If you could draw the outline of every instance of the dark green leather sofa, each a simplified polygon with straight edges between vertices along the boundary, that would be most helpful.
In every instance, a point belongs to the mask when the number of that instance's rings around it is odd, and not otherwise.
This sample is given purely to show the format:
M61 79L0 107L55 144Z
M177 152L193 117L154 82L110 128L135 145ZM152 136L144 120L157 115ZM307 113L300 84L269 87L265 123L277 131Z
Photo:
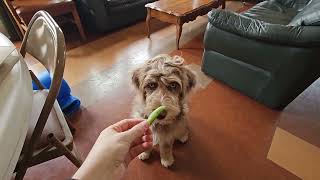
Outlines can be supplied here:
M84 21L84 24L87 28L101 32L112 30L128 25L140 20L145 19L146 15L146 11L145 4L156 1L154 0L76 0L77 7L82 20Z
M274 109L282 109L298 96L305 89L319 77L320 73L320 0L271 0L262 2L250 9L246 12L239 14L225 10L215 9L208 14L209 20L205 34L204 41L205 50L203 55L202 68L203 72L210 76L225 83L235 89L265 105Z

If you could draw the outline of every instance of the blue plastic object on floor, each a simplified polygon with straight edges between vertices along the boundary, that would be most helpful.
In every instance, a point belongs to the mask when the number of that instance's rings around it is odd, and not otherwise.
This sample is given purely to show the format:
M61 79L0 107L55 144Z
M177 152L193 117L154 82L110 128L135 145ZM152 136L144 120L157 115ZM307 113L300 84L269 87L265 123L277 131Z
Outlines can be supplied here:
M69 116L73 113L80 109L80 105L81 103L79 99L78 98L71 95L71 90L69 86L65 80L63 78L60 90L57 97L57 100L60 106L60 107L65 115ZM39 76L37 76L43 86L47 89L49 88L51 83L51 79L49 73L45 71L45 72L39 74ZM38 90L39 88L33 81L32 84L34 90Z

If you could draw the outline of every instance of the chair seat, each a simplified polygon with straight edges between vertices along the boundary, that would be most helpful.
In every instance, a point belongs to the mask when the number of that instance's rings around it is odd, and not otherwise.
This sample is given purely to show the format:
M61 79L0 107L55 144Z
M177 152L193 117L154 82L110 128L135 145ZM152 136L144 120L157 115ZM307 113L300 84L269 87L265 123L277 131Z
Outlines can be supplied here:
M48 134L53 133L58 139L62 141L65 139L65 135L61 126L58 115L57 116L57 111L61 111L57 102L56 102L50 114L46 124L40 137L35 146L35 149L40 149L46 147L49 143L47 139ZM28 143L34 130L37 121L43 107L45 101L48 94L48 90L40 90L38 91L34 91L32 112L31 119L31 120L29 124L29 128L27 134L26 140L24 144L25 147Z

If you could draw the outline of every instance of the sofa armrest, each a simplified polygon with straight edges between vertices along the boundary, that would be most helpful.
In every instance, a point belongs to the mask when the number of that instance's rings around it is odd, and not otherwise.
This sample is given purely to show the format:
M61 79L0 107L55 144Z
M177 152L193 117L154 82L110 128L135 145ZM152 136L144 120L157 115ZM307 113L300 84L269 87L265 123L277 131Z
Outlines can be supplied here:
M209 22L215 27L225 31L245 37L249 39L253 39L273 43L294 46L310 47L313 46L320 46L320 27L314 26L292 26L266 23L266 22L251 18L229 11L218 9L214 9L208 14L209 18Z

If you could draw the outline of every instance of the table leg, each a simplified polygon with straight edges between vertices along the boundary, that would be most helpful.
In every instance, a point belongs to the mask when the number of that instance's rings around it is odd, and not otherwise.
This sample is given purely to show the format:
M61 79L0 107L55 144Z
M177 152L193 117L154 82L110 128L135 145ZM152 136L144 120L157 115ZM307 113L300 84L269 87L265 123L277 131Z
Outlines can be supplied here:
M179 43L182 31L182 25L183 25L178 19L178 23L176 25L176 48L179 49Z
M150 25L151 15L151 11L148 7L147 9L147 13L146 22L147 33L147 37L150 38Z

